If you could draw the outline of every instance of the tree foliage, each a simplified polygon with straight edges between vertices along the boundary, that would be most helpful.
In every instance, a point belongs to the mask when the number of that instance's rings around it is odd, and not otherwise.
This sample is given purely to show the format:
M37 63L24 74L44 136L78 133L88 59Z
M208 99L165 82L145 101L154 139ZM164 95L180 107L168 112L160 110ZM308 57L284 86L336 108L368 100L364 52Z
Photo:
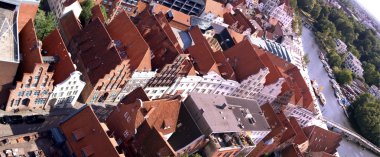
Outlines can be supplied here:
M92 15L91 9L95 6L95 4L93 0L87 0L83 3L82 7L82 11L79 18L80 18L81 23L84 25L88 24L90 22Z
M359 130L363 136L373 143L379 147L380 145L380 100L374 97L369 94L363 94L352 104L353 110L353 118L355 122L359 128Z
M305 11L310 13L310 12L313 8L316 3L316 0L298 0L297 3L299 8L300 8Z
M336 81L340 84L350 84L352 82L353 78L352 72L350 70L346 69L334 69L334 74L336 78Z
M105 5L100 5L100 7L102 14L103 15L106 20L108 16L107 17L106 8L103 6Z
M36 34L39 40L43 40L46 36L50 34L50 32L54 30L55 29L57 25L55 20L55 16L50 12L46 13L42 10L39 9L37 12L35 19L35 24Z
M316 30L315 34L319 43L324 47L326 51L331 53L335 48L335 44L334 39L340 39L348 45L348 50L358 57L362 63L366 62L369 67L365 67L364 78L366 83L370 85L374 84L379 86L380 78L380 40L376 36L376 32L371 29L367 29L364 25L345 14L344 10L329 6L323 3L316 3L315 0L298 0L297 3L299 8L308 13L315 19L314 26ZM334 66L340 67L341 58L335 53L328 55L330 64ZM345 3L349 3L345 0Z

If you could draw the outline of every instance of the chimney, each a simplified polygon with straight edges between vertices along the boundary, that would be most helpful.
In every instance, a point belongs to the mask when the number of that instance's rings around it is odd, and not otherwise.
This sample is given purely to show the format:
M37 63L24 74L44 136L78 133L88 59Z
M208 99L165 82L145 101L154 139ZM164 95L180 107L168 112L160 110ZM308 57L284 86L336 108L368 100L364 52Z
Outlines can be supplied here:
M108 50L115 46L114 40L111 40L107 47L107 51Z
M169 21L167 22L171 22L174 18L174 14L173 16L172 10L169 10L166 14L167 15L165 15L167 20Z

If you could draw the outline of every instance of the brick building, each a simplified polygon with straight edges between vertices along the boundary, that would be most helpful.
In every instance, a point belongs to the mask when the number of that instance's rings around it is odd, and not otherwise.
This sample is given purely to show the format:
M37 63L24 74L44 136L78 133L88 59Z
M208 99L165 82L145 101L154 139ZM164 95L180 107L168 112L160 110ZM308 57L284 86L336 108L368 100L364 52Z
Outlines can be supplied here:
M191 93L189 97L185 100L183 104L190 116L196 125L196 127L191 129L196 131L185 130L185 128L189 128L189 126L181 126L187 123L181 124L177 130L169 140L175 150L178 154L193 153L202 147L201 153L205 156L246 156L270 131L270 127L265 118L261 113L261 110L255 101L231 97L227 97L219 95L207 94ZM209 142L204 142L205 140Z
M150 51L148 46L125 12L122 12L107 25L105 25L98 19L94 20L79 32L75 36L71 42L69 50L73 53L74 63L78 64L78 69L82 72L86 85L81 95L82 101L88 103L101 103L106 102L111 103L115 103L119 102L116 98L127 82L131 75L135 71L150 70Z
M70 157L81 156L104 157L124 157L122 150L118 145L116 141L112 136L112 132L107 128L106 124L99 122L92 108L88 106L85 106L67 118L59 125L59 129L62 134L61 136L64 136L65 142L63 148Z
M173 156L174 152L170 145L166 142L171 136L175 132L181 103L178 99L161 99L150 101L142 88L137 88L126 96L117 106L106 120L107 125L123 148L129 155L134 156L138 155L143 156Z
M167 64L173 63L176 58L179 54L183 54L182 49L175 35L172 30L168 21L163 13L159 13L155 15L151 15L153 14L147 9L134 18L134 22L136 26L139 30L141 34L150 47L151 52L152 70L161 69Z
M18 110L27 109L40 109L44 108L48 98L53 89L53 71L49 69L49 64L46 58L41 55L41 49L42 43L37 38L32 20L30 20L23 29L20 33L20 51L23 59L21 63L21 66L18 72L20 74L21 78L17 80L15 88L10 91L10 95L7 102L6 111Z
M74 107L77 100L85 85L85 84L80 78L82 74L76 70L76 66L71 59L71 54L68 52L59 32L58 29L53 30L43 41L42 49L42 53L43 57L52 57L51 59L57 60L51 64L49 68L54 70L53 81L54 79L54 89L50 96L46 106L59 108L70 107Z

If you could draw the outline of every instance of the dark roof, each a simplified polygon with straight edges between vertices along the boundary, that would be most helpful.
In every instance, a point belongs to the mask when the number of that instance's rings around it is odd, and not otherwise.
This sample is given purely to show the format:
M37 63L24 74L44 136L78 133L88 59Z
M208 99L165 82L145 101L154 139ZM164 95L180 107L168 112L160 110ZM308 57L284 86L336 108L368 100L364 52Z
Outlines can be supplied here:
M20 32L19 34L20 38L19 42L20 48L20 53L23 59L21 63L22 69L24 73L32 73L36 64L39 63L43 63L43 61L41 53L41 48L38 46L41 46L35 32L35 28L32 20L31 18L28 22Z
M44 52L43 55L46 56L53 56L58 57L58 61L55 63L50 65L50 66L54 66L54 76L53 74L54 85L58 84L62 82L68 78L76 69L68 51L58 30L59 29L56 29L50 33L43 41L43 43L42 48Z
M82 28L82 26L75 16L73 12L74 11L71 11L67 13L62 17L60 18L59 25L60 30L62 37L64 39L66 46L72 39L72 38L80 32Z
M113 42L105 27L99 18L98 18L87 25L83 30L83 31L79 33L76 40L79 46L78 46L81 51L80 56L83 62L84 67L85 68L81 70L84 74L86 72L92 84L97 84L98 80L102 78L122 62L122 59L119 52L115 46L110 46Z
M202 136L202 134L200 130L192 118L184 105L181 105L179 113L179 117L176 130L168 140L173 149L177 151L178 150L186 146L198 138Z

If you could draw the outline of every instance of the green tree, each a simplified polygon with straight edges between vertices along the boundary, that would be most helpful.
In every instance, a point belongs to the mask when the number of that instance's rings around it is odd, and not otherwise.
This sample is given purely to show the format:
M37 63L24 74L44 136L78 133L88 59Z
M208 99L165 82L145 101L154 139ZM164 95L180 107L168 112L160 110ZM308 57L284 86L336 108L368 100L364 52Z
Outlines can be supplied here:
M350 70L346 69L341 69L343 70L334 70L334 72L336 79L338 83L343 85L344 84L349 84L351 83L353 79L352 72Z
M106 8L103 6L105 5L100 5L100 7L102 14L103 15L106 20L108 16L107 17Z
M328 57L329 61L328 60L329 64L329 65L337 67L341 67L341 66L343 62L342 58L334 51L333 51L329 53Z
M92 15L91 9L93 8L95 4L93 0L87 0L83 3L82 7L82 11L79 18L80 18L81 23L84 25L88 24L91 19Z
M310 13L316 3L316 0L299 0L297 1L298 7L307 12Z
M297 7L297 0L290 0L290 4L293 9L296 9Z
M370 85L373 85L380 86L380 72L376 70L376 69L375 65L374 65L370 63L365 63L363 69L364 69L364 73L363 76L365 80L366 83Z
M35 27L37 36L39 40L43 40L46 36L50 34L50 32L54 30L55 29L57 25L55 20L55 16L50 12L46 13L42 10L39 9L37 12L35 19Z
M310 13L313 18L316 19L318 18L322 9L320 5L317 3L316 3Z
M372 142L379 147L380 145L380 100L375 98L369 94L365 94L361 95L352 105L353 109L353 117L354 121L357 125L361 134L370 141Z

